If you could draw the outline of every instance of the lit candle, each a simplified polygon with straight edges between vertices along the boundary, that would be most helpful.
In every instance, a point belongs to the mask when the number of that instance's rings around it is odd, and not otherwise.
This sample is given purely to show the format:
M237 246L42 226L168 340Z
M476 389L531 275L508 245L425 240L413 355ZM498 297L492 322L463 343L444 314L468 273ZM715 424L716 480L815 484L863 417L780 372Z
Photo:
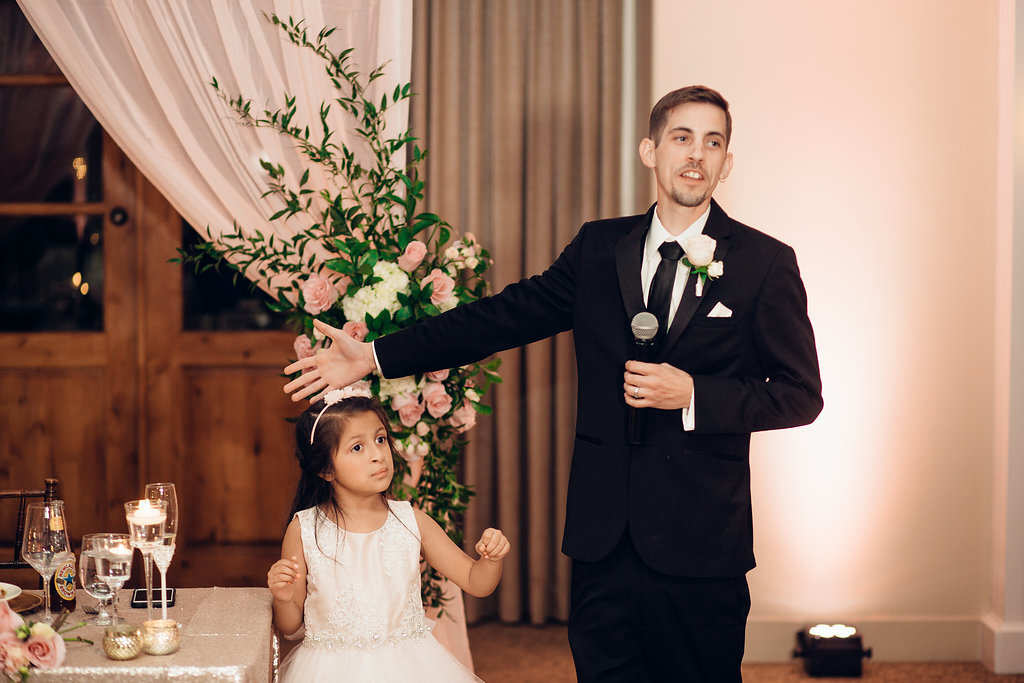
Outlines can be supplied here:
M166 517L166 513L157 508L153 507L148 499L142 499L139 503L138 507L132 516L132 523L140 526L158 524L165 521Z

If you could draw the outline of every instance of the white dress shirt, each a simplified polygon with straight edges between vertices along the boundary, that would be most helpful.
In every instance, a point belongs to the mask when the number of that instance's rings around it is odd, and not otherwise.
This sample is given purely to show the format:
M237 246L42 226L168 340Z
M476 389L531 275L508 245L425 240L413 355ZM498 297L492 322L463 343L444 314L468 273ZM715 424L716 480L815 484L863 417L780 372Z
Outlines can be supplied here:
M682 241L689 237L701 234L706 224L710 211L710 207L678 236L670 234L660 220L656 207L644 246L644 255L641 270L641 278L645 304L646 304L653 279L661 258L658 248L666 241L677 241L682 247ZM673 320L681 300L689 272L687 268L679 268L677 263L677 269L670 300L669 321ZM692 392L689 407L682 409L682 422L685 431L694 430L694 416L695 396Z

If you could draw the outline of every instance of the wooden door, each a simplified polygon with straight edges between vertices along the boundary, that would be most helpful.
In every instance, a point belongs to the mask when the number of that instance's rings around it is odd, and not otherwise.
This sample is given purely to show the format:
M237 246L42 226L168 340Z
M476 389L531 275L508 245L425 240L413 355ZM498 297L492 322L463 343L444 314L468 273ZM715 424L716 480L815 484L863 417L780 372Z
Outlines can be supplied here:
M0 336L0 488L40 487L44 477L58 477L74 537L97 531L126 531L123 502L140 497L147 481L171 481L177 483L182 524L178 551L169 573L170 585L264 585L267 568L277 556L296 477L292 426L284 420L302 411L283 394L280 372L290 354L294 334L286 331L195 331L186 329L183 318L183 268L170 262L182 240L182 220L167 200L137 170L104 132L93 134L89 162L68 158L90 192L40 199L29 190L12 195L0 189L0 269ZM27 69L0 63L0 126L12 123L4 106L34 89L66 93L59 98L43 97L37 115L19 118L25 131L3 130L0 141L0 168L16 157L36 161L52 151L31 124L53 114L51 99L67 108L74 95L55 67L34 53ZM47 312L20 326L18 270L22 268L73 289L73 300L103 310L80 330L53 311L64 304L41 303L32 310ZM28 263L9 244L43 255L51 246L50 224L87 226L77 231L101 265L86 273L53 273L55 258ZM0 553L12 554L13 510L0 510ZM5 22L25 22L12 0L0 0L0 18ZM31 571L26 576L0 578L30 585ZM28 145L19 156L16 143Z

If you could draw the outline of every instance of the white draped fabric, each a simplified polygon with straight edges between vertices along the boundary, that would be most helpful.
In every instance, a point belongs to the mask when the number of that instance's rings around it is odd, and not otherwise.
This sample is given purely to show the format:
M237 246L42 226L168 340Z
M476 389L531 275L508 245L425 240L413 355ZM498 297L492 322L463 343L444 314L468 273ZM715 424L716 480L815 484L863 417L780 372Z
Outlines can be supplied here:
M326 26L338 27L328 44L335 53L352 46L355 69L365 74L387 61L387 69L369 93L392 93L396 84L410 82L413 0L144 0L18 0L24 13L76 92L116 143L191 225L219 235L236 223L245 235L257 230L287 236L304 225L267 220L280 207L261 197L268 180L258 161L262 158L285 167L285 181L296 187L305 165L293 144L270 130L239 126L237 117L209 84L214 77L227 95L252 99L254 112L283 108L285 94L296 96L299 111L292 123L320 132L319 103L331 99L332 91L321 61L312 51L291 45L282 31L264 18L264 13L304 20L311 40ZM335 106L328 121L336 132L333 139L360 153L349 116ZM388 110L387 132L394 137L408 125L407 101ZM308 186L315 191L328 186L329 178L312 168Z

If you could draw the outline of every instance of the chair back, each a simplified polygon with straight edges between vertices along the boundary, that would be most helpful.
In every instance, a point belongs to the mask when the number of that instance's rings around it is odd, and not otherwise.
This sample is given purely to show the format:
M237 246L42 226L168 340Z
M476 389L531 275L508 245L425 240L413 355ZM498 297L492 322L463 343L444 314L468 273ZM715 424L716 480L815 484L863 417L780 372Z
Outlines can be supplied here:
M46 478L44 482L44 489L0 490L0 501L7 499L18 499L18 504L16 528L14 543L14 556L12 560L6 561L0 561L0 569L31 569L31 566L20 558L21 547L24 534L24 529L27 504L32 499L39 499L44 502L58 499L58 480L54 478Z

